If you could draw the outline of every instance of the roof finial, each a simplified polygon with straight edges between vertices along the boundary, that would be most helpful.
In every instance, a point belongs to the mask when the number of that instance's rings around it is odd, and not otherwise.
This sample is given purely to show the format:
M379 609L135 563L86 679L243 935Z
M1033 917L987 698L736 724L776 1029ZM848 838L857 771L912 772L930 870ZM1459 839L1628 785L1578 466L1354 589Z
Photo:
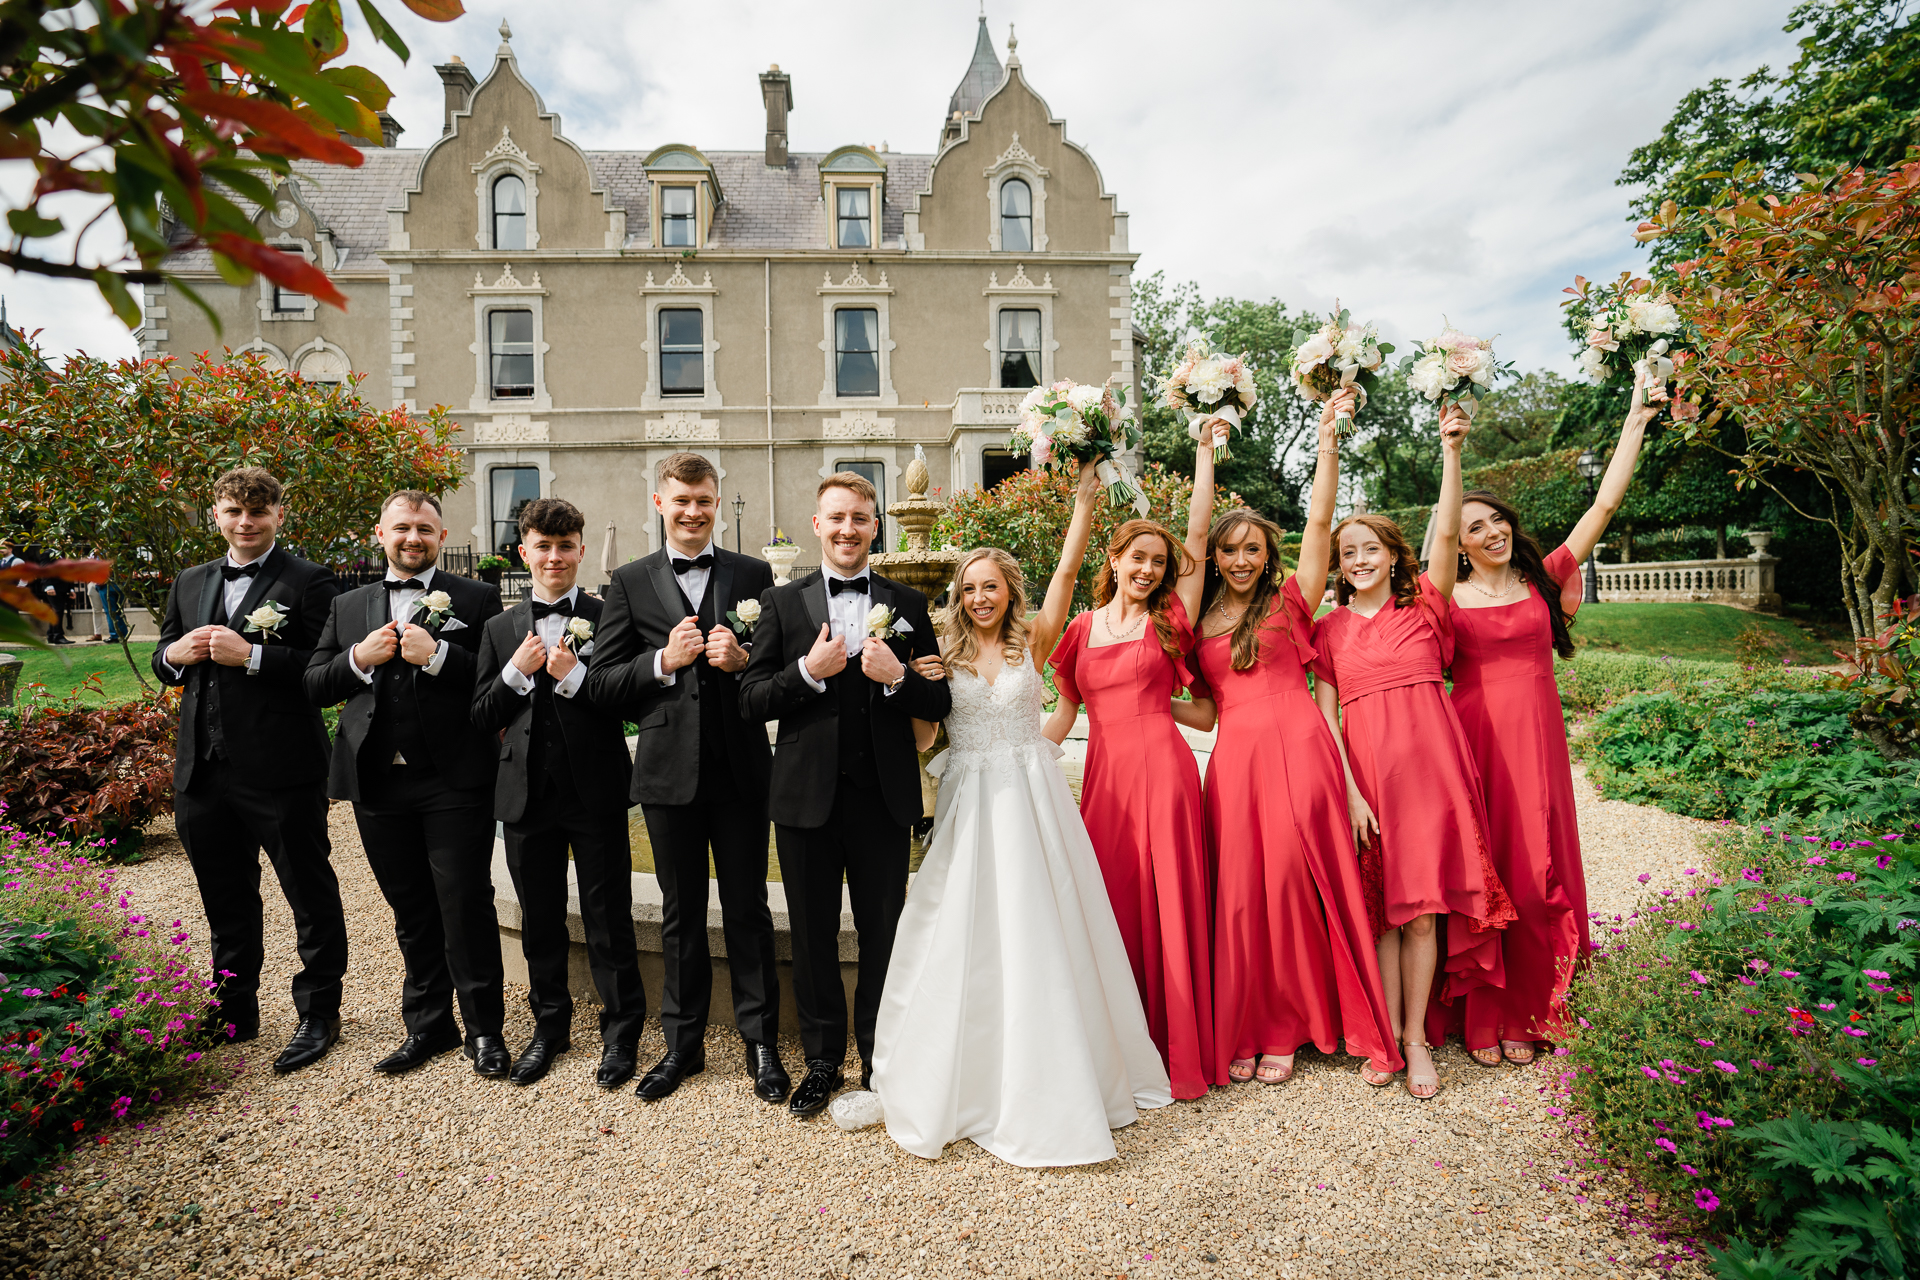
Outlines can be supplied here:
M498 30L503 41L510 41L512 37L511 27L504 18Z
M504 18L498 30L502 41L497 51L497 56L512 57L512 52L509 43L512 37L512 31L507 21Z
M1007 44L1009 65L1018 65L1019 61L1017 54L1018 41L1015 32L1014 23L1009 23L1009 36Z

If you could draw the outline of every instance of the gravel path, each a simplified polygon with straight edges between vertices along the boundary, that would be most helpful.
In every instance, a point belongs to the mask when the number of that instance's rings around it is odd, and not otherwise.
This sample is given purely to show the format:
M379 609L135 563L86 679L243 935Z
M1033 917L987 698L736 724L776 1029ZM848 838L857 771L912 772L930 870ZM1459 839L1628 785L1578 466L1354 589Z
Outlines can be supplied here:
M1151 1113L1119 1135L1117 1160L1057 1173L1013 1169L964 1142L933 1163L900 1152L878 1127L847 1135L824 1118L802 1123L752 1098L731 1028L709 1034L708 1069L659 1105L592 1086L599 1044L590 1008L582 1004L572 1052L533 1090L478 1080L457 1054L394 1082L371 1075L369 1062L399 1040L399 964L389 916L362 859L348 808L336 804L331 821L353 944L342 1042L319 1066L280 1080L267 1066L293 1028L290 1011L269 1001L260 1042L218 1051L246 1063L229 1091L78 1156L59 1175L67 1189L27 1214L0 1219L0 1278L124 1276L854 1276L1441 1276L1628 1275L1649 1249L1613 1233L1604 1209L1538 1186L1561 1166L1536 1072L1477 1069L1456 1046L1438 1054L1444 1089L1430 1104L1361 1083L1351 1060L1302 1053L1297 1078L1285 1087L1238 1086ZM1697 822L1595 797L1582 782L1580 814L1593 909L1625 912L1651 872L1655 889L1692 862ZM186 861L170 837L122 879L141 909L205 932ZM266 990L283 990L294 959L285 905L269 890ZM509 1038L516 1050L531 1032L522 989L509 990ZM643 1065L663 1050L657 1025L641 1047Z

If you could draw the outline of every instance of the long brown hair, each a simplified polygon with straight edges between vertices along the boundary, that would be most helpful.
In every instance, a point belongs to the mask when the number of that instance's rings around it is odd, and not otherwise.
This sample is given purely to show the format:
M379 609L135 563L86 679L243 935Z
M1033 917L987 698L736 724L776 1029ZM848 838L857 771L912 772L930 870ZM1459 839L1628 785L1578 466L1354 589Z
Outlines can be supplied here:
M1374 513L1363 513L1351 516L1340 522L1332 531L1332 549L1337 573L1340 560L1340 534L1347 526L1360 525L1370 530L1394 558L1390 577L1391 597L1399 607L1416 607L1420 598L1418 585L1419 561L1400 527L1390 518ZM1341 572L1336 584L1336 603L1345 606L1355 593L1355 588Z
M1560 599L1560 584L1549 575L1544 566L1545 556L1537 540L1525 532L1517 511L1498 495L1483 489L1475 489L1462 494L1462 506L1469 502L1479 502L1492 508L1509 526L1511 547L1510 562L1548 606L1554 650L1563 658L1570 659L1576 654L1568 629L1568 621ZM1471 578L1472 566L1469 557L1463 549L1459 554L1458 579L1463 582Z
M1157 522L1136 518L1124 522L1111 535L1095 582L1094 597L1096 607L1102 607L1114 598L1117 591L1117 578L1112 564L1138 536L1155 534L1166 543L1168 558L1160 580L1147 597L1146 605L1162 649L1177 662L1185 660L1175 637L1169 610L1174 596L1174 585L1188 566L1188 560L1182 547L1169 530Z
M1268 622L1274 600L1279 592L1283 575L1278 546L1283 532L1278 525L1250 508L1236 507L1219 515L1209 529L1205 573L1200 614L1203 620L1220 593L1225 590L1225 581L1214 561L1221 543L1238 531L1249 527L1259 529L1266 543L1268 560L1267 569L1256 581L1251 598L1231 633L1231 669L1244 670L1253 667L1262 657L1261 633ZM1292 622L1283 612L1280 626L1291 636ZM1196 619L1196 632L1201 624Z
M980 651L979 635L963 605L961 585L968 568L981 559L991 560L1007 586L1008 596L999 638L1003 658L1009 668L1021 665L1029 650L1025 580L1017 560L1008 552L997 547L982 546L965 553L956 567L948 595L948 604L937 616L936 629L940 639L943 660L947 666L978 675L974 663Z

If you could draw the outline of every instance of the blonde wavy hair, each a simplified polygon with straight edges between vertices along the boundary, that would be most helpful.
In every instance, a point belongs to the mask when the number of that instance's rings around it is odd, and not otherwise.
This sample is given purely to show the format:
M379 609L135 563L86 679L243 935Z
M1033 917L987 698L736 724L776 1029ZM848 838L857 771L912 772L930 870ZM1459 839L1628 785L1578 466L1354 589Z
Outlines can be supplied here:
M1001 652L1008 667L1021 666L1029 652L1030 636L1027 620L1027 587L1018 562L1009 552L997 547L985 546L966 551L957 565L948 594L948 604L940 613L935 626L940 638L943 662L951 669L959 669L978 676L974 663L980 651L980 637L963 605L962 583L969 568L982 559L990 560L999 571L1007 587L1008 601L1001 625Z

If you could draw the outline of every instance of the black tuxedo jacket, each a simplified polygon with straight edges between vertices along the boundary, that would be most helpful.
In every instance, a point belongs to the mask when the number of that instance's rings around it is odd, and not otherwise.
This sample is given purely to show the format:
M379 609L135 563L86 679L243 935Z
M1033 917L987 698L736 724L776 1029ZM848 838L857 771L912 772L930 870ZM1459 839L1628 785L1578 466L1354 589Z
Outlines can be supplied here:
M341 585L329 569L299 558L276 546L264 558L235 616L224 614L224 557L182 571L170 591L165 618L151 664L163 684L183 688L174 767L175 787L187 789L202 745L197 740L199 707L208 680L219 681L220 724L234 776L249 785L272 789L314 784L326 778L328 744L320 712L306 697L301 679ZM240 630L245 615L271 600L285 608L288 617L273 636L241 631L243 639L263 646L258 673L209 661L186 667L176 677L164 662L164 650L188 631L217 622Z
M458 628L429 628L430 634L449 643L448 654L438 675L429 675L397 654L375 670L372 684L364 683L349 666L349 651L375 628L390 621L388 592L383 582L375 582L337 596L305 674L306 694L317 707L344 703L333 749L328 794L332 799L359 800L358 754L371 726L378 694L393 680L406 681L431 748L431 764L448 787L470 789L493 786L498 754L497 738L473 726L471 706L481 636L487 623L503 611L497 586L437 571L430 590L446 592L453 603L449 616L465 624Z
M825 579L818 572L770 591L765 598L752 658L741 679L741 713L751 722L779 721L773 760L769 810L774 823L814 829L828 822L839 781L839 704L831 689L819 694L795 670L829 619ZM870 720L876 768L888 813L898 825L908 826L923 816L917 753L910 719L941 721L950 713L951 699L948 683L923 680L908 667L903 686L890 698L877 685L873 688ZM903 662L939 652L923 594L870 571L872 603L888 605L912 630L887 642ZM857 657L849 661L847 670L861 679Z
M535 699L551 696L575 787L583 803L593 809L625 813L630 762L620 715L595 706L589 684L593 668L600 660L600 628L604 615L604 603L582 590L576 594L573 616L593 623L595 636L578 648L590 650L581 660L588 665L587 679L571 699L536 691L522 695L506 685L500 677L505 666L533 628L530 597L491 619L483 630L471 713L476 728L499 738L494 815L502 821L515 822L523 817L532 790L527 768L532 757Z
M693 803L700 782L702 721L696 695L701 687L694 668L683 668L672 686L663 686L653 677L655 656L671 632L690 611L663 549L616 569L608 586L587 692L596 703L619 711L637 724L637 745L631 772L630 798L634 803L673 805ZM737 698L742 673L716 672L728 758L733 764L735 786L747 795L765 795L771 772L771 753L762 719L750 724L741 717ZM744 599L760 600L773 584L772 568L766 561L716 548L708 586L713 625L728 627L745 647L753 649L761 634L760 627L746 633L726 616Z

